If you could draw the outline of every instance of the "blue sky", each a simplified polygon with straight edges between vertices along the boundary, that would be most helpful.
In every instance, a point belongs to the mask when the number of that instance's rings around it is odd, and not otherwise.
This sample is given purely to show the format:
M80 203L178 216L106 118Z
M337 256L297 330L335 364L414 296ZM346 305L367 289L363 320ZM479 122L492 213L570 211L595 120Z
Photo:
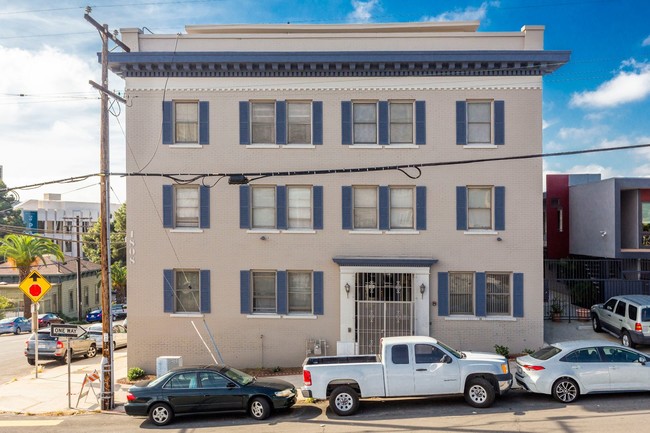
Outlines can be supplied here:
M544 79L544 152L551 152L650 143L650 25L650 0L502 0L496 1L382 0L103 0L91 3L93 17L110 28L145 27L154 33L179 33L189 24L285 23L305 24L479 20L481 32L518 31L525 25L545 25L545 49L572 51L571 62ZM95 53L100 50L100 37L83 18L85 3L63 0L5 1L0 2L0 157L5 183L13 187L66 178L99 171L99 96L88 84L88 80L100 81L100 72ZM605 178L616 176L650 177L650 151L644 149L562 157L545 158L545 172L599 173ZM99 201L98 178L79 183L50 185L36 189L19 191L21 199L41 198L44 193L61 193L64 200ZM111 171L125 172L124 117L115 106L116 117L111 117ZM124 179L112 178L112 202L126 202ZM122 80L111 74L109 87L119 92L125 87Z

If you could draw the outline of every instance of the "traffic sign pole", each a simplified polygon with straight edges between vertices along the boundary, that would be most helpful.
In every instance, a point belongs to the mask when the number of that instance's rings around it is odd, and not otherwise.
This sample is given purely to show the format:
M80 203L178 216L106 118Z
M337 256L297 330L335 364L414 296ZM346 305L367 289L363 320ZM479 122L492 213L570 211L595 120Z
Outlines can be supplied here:
M34 334L34 339L35 361L35 378L38 378L38 370L39 366L38 359L38 332L39 328L38 317L39 304L40 303L36 302L32 304L32 328L35 329Z
M68 400L69 408L72 409L71 402L71 364L72 360L71 349L71 341L70 337L67 337L67 354L66 352L67 359L68 381Z

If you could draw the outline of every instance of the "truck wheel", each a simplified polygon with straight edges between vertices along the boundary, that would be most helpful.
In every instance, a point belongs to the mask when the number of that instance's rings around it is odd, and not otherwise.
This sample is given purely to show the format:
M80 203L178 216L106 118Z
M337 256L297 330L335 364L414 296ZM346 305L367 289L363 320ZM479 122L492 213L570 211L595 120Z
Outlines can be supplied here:
M573 380L569 378L562 378L553 383L552 393L553 397L558 401L562 403L570 403L576 400L579 395L579 391L577 383Z
M595 332L600 332L602 331L602 327L601 326L600 321L596 315L593 315L592 318L592 327Z
M355 390L348 386L338 386L331 394L329 400L329 406L338 416L350 416L357 412L359 405L359 397Z
M495 390L491 383L487 380L481 377L477 377L472 379L467 383L464 394L466 402L473 407L482 408L490 407L494 401L495 397Z
M623 330L623 331L621 335L621 344L626 347L635 348L636 344L633 342L629 333L627 330Z

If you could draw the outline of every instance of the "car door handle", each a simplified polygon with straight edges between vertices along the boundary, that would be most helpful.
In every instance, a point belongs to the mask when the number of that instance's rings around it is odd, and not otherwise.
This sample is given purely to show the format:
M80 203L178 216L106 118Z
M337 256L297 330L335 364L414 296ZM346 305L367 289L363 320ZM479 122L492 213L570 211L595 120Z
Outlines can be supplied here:
M572 366L572 369L577 370L582 368L579 366Z
M421 369L416 369L416 371L426 371L428 370L423 368Z

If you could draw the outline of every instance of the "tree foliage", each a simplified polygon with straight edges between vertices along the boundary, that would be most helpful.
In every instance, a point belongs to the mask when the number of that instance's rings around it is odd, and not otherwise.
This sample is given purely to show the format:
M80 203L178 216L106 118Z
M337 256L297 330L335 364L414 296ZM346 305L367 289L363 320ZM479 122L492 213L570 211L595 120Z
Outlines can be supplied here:
M8 234L16 231L13 227L24 227L25 224L20 210L14 210L13 207L19 202L12 194L5 192L0 192L0 238ZM6 184L0 179L0 190L6 188Z
M41 263L46 263L46 256L51 255L60 260L64 259L63 253L57 244L47 239L34 237L28 235L10 234L0 240L0 256L16 267L19 274L19 281L24 280L28 275L33 267L37 266ZM31 317L31 299L25 295L24 298L24 317Z
M126 264L126 248L125 244L126 226L126 202L114 213L110 226L111 263L119 263L124 267ZM101 225L101 215L99 219L82 238L83 242L83 250L86 257L91 261L95 263L100 263L101 253L100 247Z

